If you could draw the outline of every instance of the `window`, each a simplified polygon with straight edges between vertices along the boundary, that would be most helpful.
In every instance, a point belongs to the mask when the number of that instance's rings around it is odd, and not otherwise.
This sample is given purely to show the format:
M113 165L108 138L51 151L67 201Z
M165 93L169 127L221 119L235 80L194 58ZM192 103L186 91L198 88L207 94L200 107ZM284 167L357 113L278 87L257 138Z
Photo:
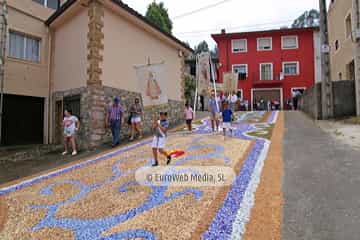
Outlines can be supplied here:
M58 0L33 0L33 1L42 5L49 8L56 10L58 7Z
M38 62L40 61L40 40L20 34L14 32L10 32L9 49L9 56L15 58Z
M297 62L287 62L283 63L283 72L285 76L298 75L299 73L299 63Z
M241 64L239 65L233 65L233 72L237 74L238 74L238 80L246 80L247 78L248 72L248 68L246 64Z
M297 49L298 47L298 37L296 36L285 36L283 37L282 38L282 49Z
M258 51L267 51L272 50L272 38L258 38L257 41L257 47Z
M345 22L345 27L346 33L345 33L347 38L351 37L352 29L351 14L350 14L346 17Z
M247 40L245 39L234 39L236 40L232 40L232 52L235 53L243 52L247 52Z
M340 46L339 42L337 39L335 42L335 50L338 50Z
M273 64L271 63L264 63L260 64L260 80L273 80Z

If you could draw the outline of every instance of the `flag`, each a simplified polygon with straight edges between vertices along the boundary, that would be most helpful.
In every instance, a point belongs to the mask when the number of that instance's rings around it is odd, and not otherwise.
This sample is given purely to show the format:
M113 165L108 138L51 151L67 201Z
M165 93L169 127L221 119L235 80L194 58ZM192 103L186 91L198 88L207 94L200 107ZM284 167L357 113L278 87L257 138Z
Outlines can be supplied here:
M224 91L229 93L232 92L237 91L238 74L231 72L225 72L223 75L223 87Z
M211 70L210 53L201 53L201 54L197 56L197 74L198 92L200 93L204 93L202 92L207 91L210 86L211 74Z
M159 64L151 64L140 66L135 67L138 81L138 86L142 96L143 102L144 107L148 106L152 106L166 104L168 103L168 98L166 92L167 87L164 75L164 68L165 68L163 63Z

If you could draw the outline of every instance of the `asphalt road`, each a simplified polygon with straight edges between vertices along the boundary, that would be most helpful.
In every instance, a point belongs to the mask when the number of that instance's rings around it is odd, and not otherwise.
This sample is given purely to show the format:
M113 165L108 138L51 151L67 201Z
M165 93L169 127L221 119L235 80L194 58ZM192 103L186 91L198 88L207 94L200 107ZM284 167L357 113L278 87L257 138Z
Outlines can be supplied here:
M284 159L284 168L283 190L285 200L283 218L283 240L349 240L360 240L360 152L332 138L318 127L301 112L287 112L285 116Z

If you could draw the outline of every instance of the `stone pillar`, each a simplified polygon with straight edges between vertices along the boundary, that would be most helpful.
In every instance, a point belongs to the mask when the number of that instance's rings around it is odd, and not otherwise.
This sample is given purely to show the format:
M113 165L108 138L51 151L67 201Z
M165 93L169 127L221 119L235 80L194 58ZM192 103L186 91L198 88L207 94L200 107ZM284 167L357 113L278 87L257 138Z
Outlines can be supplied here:
M104 47L103 43L104 35L103 31L104 24L103 20L104 14L104 9L102 3L97 0L91 0L89 3L88 15L89 19L88 27L89 29L87 39L88 37L88 42L87 46L88 52L87 58L88 62L88 67L87 72L88 76L87 83L87 91L84 97L84 111L87 111L88 120L85 127L87 144L87 148L93 148L102 144L106 133L105 124L105 119L106 115L105 106L106 106L104 89L103 87L101 78L102 74L101 64L103 60L103 56L102 54Z
M186 74L186 70L185 57L182 57L181 62L181 99L184 103L186 101L185 94L185 86Z

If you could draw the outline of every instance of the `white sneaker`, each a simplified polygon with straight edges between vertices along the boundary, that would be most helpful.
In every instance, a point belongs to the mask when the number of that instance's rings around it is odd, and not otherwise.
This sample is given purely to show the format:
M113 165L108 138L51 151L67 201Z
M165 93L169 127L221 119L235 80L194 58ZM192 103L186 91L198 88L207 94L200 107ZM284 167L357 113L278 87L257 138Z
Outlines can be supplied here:
M69 152L65 151L61 154L64 155L69 154L67 153Z
M77 155L77 151L73 151L72 153L73 157L75 155Z

